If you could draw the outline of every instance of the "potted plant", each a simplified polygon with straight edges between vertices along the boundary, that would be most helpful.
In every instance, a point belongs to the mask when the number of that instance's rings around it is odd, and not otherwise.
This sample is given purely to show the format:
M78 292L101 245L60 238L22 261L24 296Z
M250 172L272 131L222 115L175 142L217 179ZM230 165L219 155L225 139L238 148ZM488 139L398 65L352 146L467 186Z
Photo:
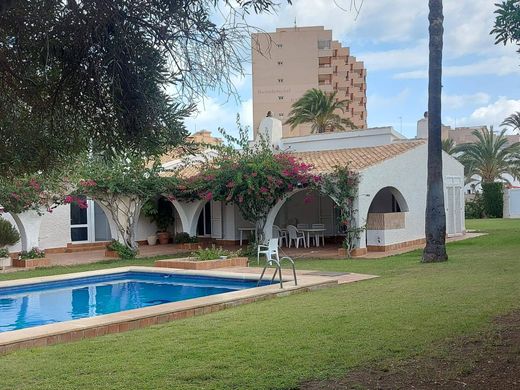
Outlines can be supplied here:
M7 246L16 244L20 239L20 235L13 225L8 221L4 219L0 219L0 266L2 270L6 267L11 266L12 262L9 253L8 249L5 247Z
M167 200L163 198L159 198L157 201L149 199L143 206L142 211L151 221L155 223L158 229L156 236L160 244L166 244L169 242L170 236L168 229L174 222L174 214L173 205ZM154 236L149 236L148 239L149 243L152 242L155 244Z

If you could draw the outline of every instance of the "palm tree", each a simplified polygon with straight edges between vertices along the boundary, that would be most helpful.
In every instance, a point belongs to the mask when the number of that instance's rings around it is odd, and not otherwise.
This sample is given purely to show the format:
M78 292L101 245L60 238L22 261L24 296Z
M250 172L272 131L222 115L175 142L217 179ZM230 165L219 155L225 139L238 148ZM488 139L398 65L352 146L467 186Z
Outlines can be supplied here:
M422 257L422 262L436 262L448 260L445 243L446 235L446 218L444 202L444 190L442 168L441 114L442 66L443 34L443 7L442 0L429 0L429 74L428 97L428 162L427 195L425 222L426 245Z
M451 155L455 152L455 143L453 139L449 138L442 140L442 150L447 153Z
M507 126L512 128L512 129L520 132L520 112L517 112L510 115L502 122L501 126Z
M340 130L344 131L348 128L355 129L356 127L351 120L340 116L336 111L344 112L345 108L349 102L348 100L340 100L336 99L336 92L331 94L327 94L318 89L314 88L309 90L299 99L293 104L289 117L285 123L290 125L292 130L299 125L307 123L312 123L312 133L323 133L327 130Z
M492 127L489 129L475 130L471 133L477 138L475 142L460 145L455 148L455 152L460 153L459 159L467 169L467 177L470 178L475 175L479 176L482 183L492 183L496 181L502 181L508 183L506 175L510 175L514 177L520 177L520 142L518 142L508 145L508 140L505 134L506 130L502 130L499 134L494 133Z

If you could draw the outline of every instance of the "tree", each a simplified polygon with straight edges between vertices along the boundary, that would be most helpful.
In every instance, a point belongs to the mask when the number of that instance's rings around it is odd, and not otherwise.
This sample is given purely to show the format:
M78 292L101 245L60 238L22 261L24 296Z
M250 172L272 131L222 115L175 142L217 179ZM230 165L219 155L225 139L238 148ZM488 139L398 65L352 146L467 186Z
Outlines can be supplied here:
M455 149L455 143L453 139L449 138L442 140L442 150L450 155L454 153Z
M110 157L123 153L158 155L182 142L187 133L182 120L193 110L192 98L204 95L207 90L217 88L226 93L234 93L231 76L242 73L242 64L248 52L246 43L249 27L241 18L245 13L270 11L275 4L270 0L241 0L233 4L227 0L223 3L231 15L218 25L212 21L213 11L218 5L216 0L156 0L30 1L11 0L1 2L0 11L0 168L3 175L15 176L24 173L32 173L65 163L73 156L90 148Z
M428 97L428 166L426 211L425 226L426 244L422 257L422 262L436 262L448 260L445 243L446 235L446 219L444 203L444 190L442 169L441 112L442 66L443 34L443 7L442 0L429 0L429 74Z
M517 0L507 0L496 4L497 8L495 12L496 16L494 27L490 33L495 35L495 44L499 44L501 43L505 45L509 43L514 43L519 46L518 53L520 53L520 2Z
M294 103L288 119L285 123L290 125L292 130L299 125L309 123L312 125L312 133L323 133L328 130L346 130L346 128L354 129L356 128L350 119L344 118L335 112L339 111L344 112L345 108L349 102L348 100L338 100L336 97L336 92L329 94L314 88L309 90L299 99Z
M76 194L90 197L99 203L109 214L118 229L118 241L134 251L138 248L136 240L137 225L142 206L147 200L163 193L166 183L171 179L158 175L162 170L159 162L150 162L138 156L120 156L119 158L108 161L98 157L91 158L82 168L81 174L82 178L78 183Z
M501 126L505 126L510 127L514 130L520 132L520 112L516 112L508 116L501 124Z
M520 142L518 142L508 145L508 140L505 134L506 130L502 130L499 134L495 134L492 129L483 128L482 130L474 130L472 133L477 139L474 143L462 144L456 147L455 151L460 154L459 159L467 169L467 177L470 178L477 175L482 183L492 183L496 181L508 182L506 175L510 175L514 177L520 177Z

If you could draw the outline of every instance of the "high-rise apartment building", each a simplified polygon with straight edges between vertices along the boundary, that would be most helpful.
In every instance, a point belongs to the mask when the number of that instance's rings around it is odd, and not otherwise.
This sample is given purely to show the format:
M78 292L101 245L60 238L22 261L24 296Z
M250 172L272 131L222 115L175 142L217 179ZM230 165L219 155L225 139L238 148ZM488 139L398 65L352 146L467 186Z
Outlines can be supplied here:
M332 31L317 26L308 27L277 28L275 33L260 33L252 34L253 84L253 121L255 134L262 119L270 111L273 116L285 122L293 104L309 89L317 88L330 93L337 91L336 97L341 100L346 99L350 102L344 114L338 113L353 122L358 129L367 128L366 95L366 71L364 64L351 55L348 47L342 47L340 42L332 40ZM291 131L290 126L283 125L283 137L300 136L310 134L311 125L302 125Z

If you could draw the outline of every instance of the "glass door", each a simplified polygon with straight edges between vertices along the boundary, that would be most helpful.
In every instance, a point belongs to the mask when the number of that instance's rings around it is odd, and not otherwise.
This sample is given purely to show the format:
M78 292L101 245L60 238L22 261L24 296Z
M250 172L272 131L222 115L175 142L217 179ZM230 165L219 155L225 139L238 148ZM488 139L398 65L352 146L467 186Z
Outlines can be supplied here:
M73 203L70 204L71 228L71 241L75 243L82 243L102 241L107 241L111 240L110 226L109 225L108 220L104 212L98 204L92 200L86 200L88 208L80 208L77 204ZM85 199L85 197L79 197Z
M75 203L70 203L70 214L71 236L71 241L76 243L81 242L89 242L89 226L88 222L89 220L88 216L90 207L85 208L81 208ZM86 199L86 197L79 197L83 199Z

